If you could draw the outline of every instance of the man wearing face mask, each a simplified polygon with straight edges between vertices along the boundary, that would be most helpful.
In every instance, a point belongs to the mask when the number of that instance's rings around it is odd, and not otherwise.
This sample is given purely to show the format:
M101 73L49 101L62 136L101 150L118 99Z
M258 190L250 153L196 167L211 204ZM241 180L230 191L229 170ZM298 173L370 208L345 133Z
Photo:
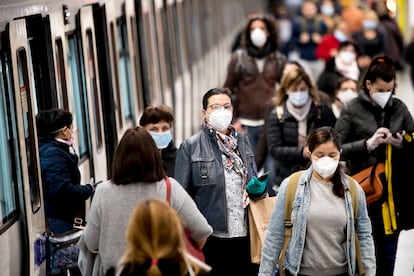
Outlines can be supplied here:
M140 125L144 127L150 134L155 141L156 145L159 150L162 157L164 169L168 176L172 177L174 176L175 162L176 153L177 149L172 138L172 129L174 118L170 108L165 105L161 105L157 107L148 106L150 107L145 108L144 112L140 119Z
M201 131L183 142L177 152L175 171L174 177L186 190L194 200L202 213L213 228L213 233L208 239L203 249L207 262L212 268L210 275L257 275L257 266L251 265L249 242L247 229L246 208L248 201L245 185L256 173L256 167L252 150L245 135L236 131L231 124L233 109L229 88L215 88L208 91L203 98L203 108L202 112L204 121Z
M395 67L392 60L386 56L380 56L373 59L362 81L361 90L358 96L345 105L335 127L339 132L343 146L342 158L346 163L351 175L361 171L366 168L377 163L385 163L386 159L391 160L388 166L389 170L388 176L392 175L391 182L384 186L387 195L369 206L371 218L373 225L376 248L378 275L392 275L397 237L400 230L414 225L412 195L414 191L410 185L406 185L406 179L410 178L413 170L412 153L408 143L412 139L407 139L406 133L411 135L414 130L414 121L405 104L397 98L393 97L396 85Z
M233 112L234 120L234 127L239 131L244 131L247 135L249 139L253 150L255 150L259 136L263 128L265 118L270 101L273 96L277 83L279 83L284 65L286 60L285 56L278 51L278 37L274 20L266 16L260 15L256 15L253 17L249 18L245 26L242 34L241 49L237 50L232 56L227 68L227 75L224 86L230 88L234 102L234 108ZM265 171L269 170L271 166L265 163Z

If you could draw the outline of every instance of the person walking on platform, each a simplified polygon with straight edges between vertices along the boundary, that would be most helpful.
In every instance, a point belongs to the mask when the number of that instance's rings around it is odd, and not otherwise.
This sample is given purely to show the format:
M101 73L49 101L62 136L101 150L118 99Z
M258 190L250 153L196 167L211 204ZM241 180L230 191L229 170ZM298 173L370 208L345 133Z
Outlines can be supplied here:
M68 231L72 229L76 219L85 219L85 202L92 194L94 190L92 184L80 185L81 176L78 167L78 157L72 145L74 137L72 124L73 120L71 112L60 109L52 109L39 112L36 118L37 128L39 139L39 145L40 165L42 173L43 191L45 206L45 210L48 228L54 234L60 234ZM81 275L78 268L74 268L69 270L71 275Z
M385 162L387 183L383 183L384 194L380 199L369 206L370 217L372 222L374 238L376 246L377 266L377 275L385 276L392 275L396 246L396 240L401 229L414 228L414 220L412 214L414 207L412 196L414 192L413 185L407 185L406 179L410 179L414 168L413 157L412 135L414 128L414 121L406 105L400 99L393 97L396 87L396 76L394 63L388 56L380 56L374 58L368 67L361 83L361 89L357 97L344 106L335 127L339 133L343 145L342 159L346 162L350 175L355 174L373 165Z
M296 49L299 55L298 60L310 76L313 82L315 83L323 69L324 61L315 56L317 46L322 40L322 36L327 33L327 27L323 21L318 15L318 9L314 0L304 0L301 9L302 17L293 24L292 44Z
M144 127L150 134L153 138L161 154L163 163L163 167L166 172L168 176L173 177L175 165L175 159L177 150L172 137L172 130L174 119L174 117L169 107L165 105L161 105L157 107L147 106L144 111L140 119L140 125Z
M305 143L307 135L313 130L318 127L325 126L334 126L336 119L330 108L324 104L320 104L319 93L316 89L307 73L302 69L295 69L286 73L283 78L280 86L276 93L274 109L270 113L267 122L267 142L268 150L273 159L274 168L272 172L273 188L277 190L282 180L293 172L308 166L310 155Z
M136 127L127 130L121 139L116 149L112 165L111 180L100 184L97 188L91 206L88 222L80 241L80 247L86 249L79 261L82 265L81 270L93 266L95 275L104 275L108 269L117 265L126 248L124 237L130 216L138 203L149 198L159 198L167 201L167 194L166 175L162 165L161 157L154 141L148 132L142 127ZM184 226L190 233L192 238L201 249L207 238L211 234L212 229L191 198L176 180L169 178L171 190L170 197L170 204L177 212L182 221ZM94 265L90 263L88 251L96 254Z
M231 59L227 67L227 76L223 87L227 87L231 90L234 101L234 121L233 125L237 131L244 131L247 135L254 152L261 131L263 127L266 113L266 109L274 93L276 86L280 79L286 58L285 56L278 51L278 37L275 25L275 21L269 17L260 14L249 18L242 33L241 43L241 47L231 55Z
M306 147L309 153L312 164L309 168L291 175L282 182L276 201L263 245L259 276L270 276L274 275L281 252L283 257L279 269L283 269L286 275L337 275L341 276L358 275L375 276L376 269L374 244L370 219L368 215L365 194L356 181L344 174L344 170L340 164L341 148L338 134L333 127L322 127L315 130L309 135ZM284 249L286 220L292 223L290 230L291 236ZM291 209L286 207L290 205Z
M232 120L233 107L229 88L214 88L204 94L202 104L202 111L204 122L200 132L185 140L178 149L176 158L175 177L196 202L199 209L213 228L213 234L209 237L203 250L207 263L212 267L211 276L234 275L257 275L257 266L251 264L250 250L247 223L247 213L245 208L248 203L245 187L247 182L256 174L256 168L253 151L246 136L242 133L237 132L230 124Z
M115 273L109 273L105 276L114 275L124 276L153 275L166 276L170 275L177 276L194 276L201 268L189 260L185 252L184 242L182 234L184 230L181 224L180 218L175 210L169 206L169 204L163 200L152 198L139 203L136 207L129 221L126 233L126 249L117 268L112 271Z

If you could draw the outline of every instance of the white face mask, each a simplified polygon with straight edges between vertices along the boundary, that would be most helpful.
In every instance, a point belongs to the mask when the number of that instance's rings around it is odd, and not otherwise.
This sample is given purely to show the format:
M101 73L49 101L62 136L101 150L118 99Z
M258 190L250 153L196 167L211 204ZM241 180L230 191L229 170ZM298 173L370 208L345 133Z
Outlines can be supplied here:
M346 41L348 39L347 35L343 33L343 32L339 30L335 30L333 34L336 39L340 42Z
M211 112L209 117L207 121L213 128L219 131L222 131L228 128L232 120L232 112L223 108L220 109L212 112Z
M325 179L326 178L333 175L337 168L340 161L327 156L314 160L312 160L312 164L313 168L319 176L320 176Z
M390 97L391 97L392 91L388 91L386 92L374 92L372 95L372 99L382 108L384 108Z
M250 38L252 42L256 47L260 48L264 46L267 40L267 38L266 33L262 30L258 28L255 28L250 34Z
M345 89L347 90L340 91L337 96L338 99L344 104L348 103L351 100L356 97L357 97L357 93L351 89Z
M346 64L350 64L352 62L356 60L356 54L353 52L345 51L341 51L340 53L339 51L339 56L340 60Z
M296 92L292 92L288 94L288 100L295 106L300 107L305 105L309 99L309 92L307 91L300 91Z

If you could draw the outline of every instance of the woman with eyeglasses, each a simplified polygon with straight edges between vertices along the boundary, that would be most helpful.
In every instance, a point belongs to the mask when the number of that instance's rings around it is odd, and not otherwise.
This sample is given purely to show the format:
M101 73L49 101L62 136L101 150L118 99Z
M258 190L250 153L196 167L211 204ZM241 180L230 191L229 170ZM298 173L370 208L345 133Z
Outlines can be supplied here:
M72 114L68 111L60 109L53 109L38 112L37 118L37 130L39 138L39 146L40 164L42 172L43 190L45 205L45 210L48 226L54 234L59 234L73 229L74 219L79 218L84 219L85 211L85 202L92 194L94 190L92 184L80 185L80 172L78 168L78 157L72 146L74 137L72 121L73 121ZM80 275L78 268L70 269L70 275Z
M211 276L220 275L257 275L257 266L251 265L249 241L246 218L247 194L245 190L245 185L256 173L256 167L253 154L247 137L243 134L237 132L231 124L232 120L233 108L229 88L215 88L210 90L203 96L202 113L204 121L201 131L183 142L177 152L175 171L174 177L181 183L194 200L202 213L213 228L213 234L209 237L203 250L207 263L212 267Z

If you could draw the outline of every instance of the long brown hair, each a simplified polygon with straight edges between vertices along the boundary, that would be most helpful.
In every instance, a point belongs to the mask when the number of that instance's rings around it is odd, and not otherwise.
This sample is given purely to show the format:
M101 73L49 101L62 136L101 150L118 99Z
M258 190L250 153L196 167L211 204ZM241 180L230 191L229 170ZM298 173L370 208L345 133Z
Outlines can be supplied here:
M159 181L166 176L162 164L162 160L158 150L153 139L147 131L142 127L138 126L138 127L128 129L121 139L116 149L112 165L112 175L111 179L114 184L121 185L129 184L135 182L154 182Z

